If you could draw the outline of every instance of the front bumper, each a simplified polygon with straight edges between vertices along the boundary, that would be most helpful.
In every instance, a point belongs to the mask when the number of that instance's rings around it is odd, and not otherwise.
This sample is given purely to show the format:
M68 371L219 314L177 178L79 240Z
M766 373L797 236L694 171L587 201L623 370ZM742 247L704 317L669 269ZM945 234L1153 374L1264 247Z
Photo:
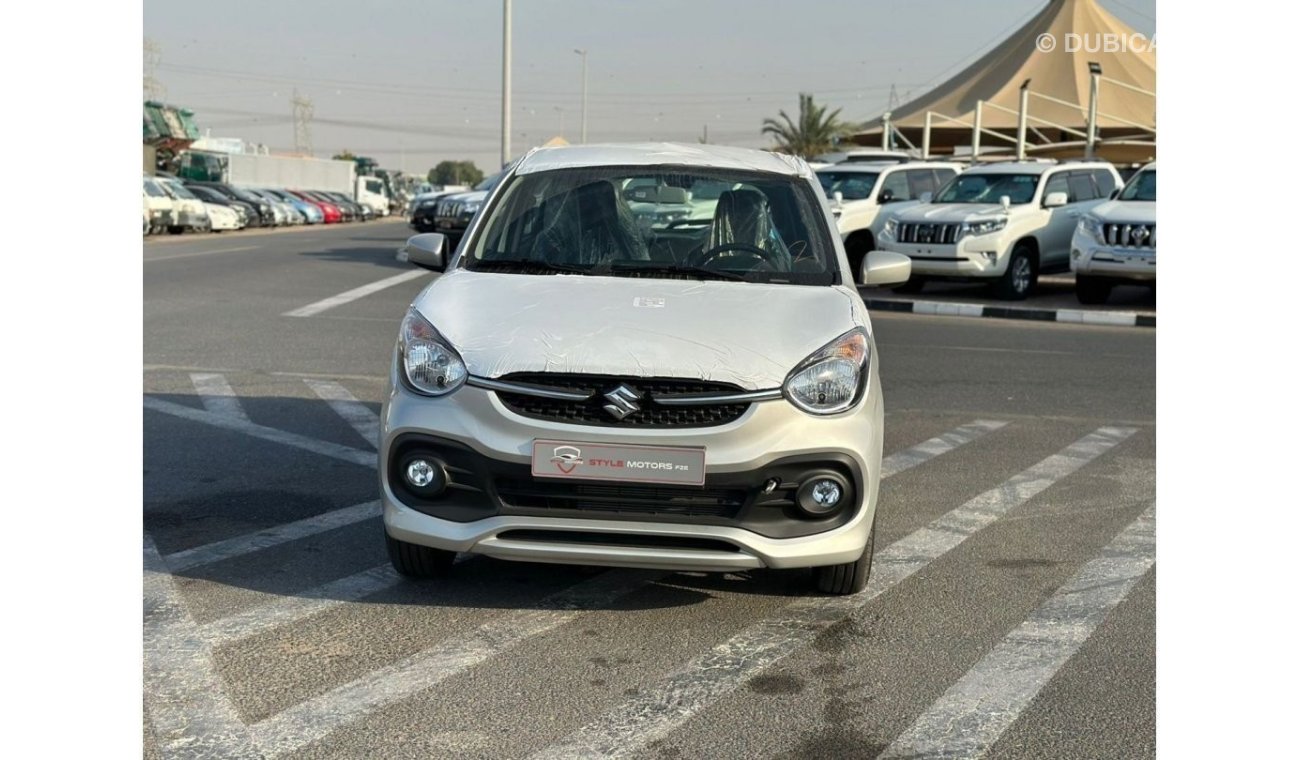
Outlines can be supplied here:
M877 249L902 253L912 259L912 274L938 278L949 277L962 279L971 278L999 278L1006 270L1008 256L1001 246L1001 236L996 233L983 235L970 235L953 244L918 244L897 242L892 236L882 235L877 242Z
M878 491L882 413L879 382L873 373L866 399L847 413L821 418L805 414L783 399L752 404L741 418L721 426L694 428L616 428L565 424L528 418L509 411L492 391L466 385L443 399L416 396L394 382L383 409L380 479L386 529L395 539L451 551L479 553L510 560L705 571L805 567L853 562L861 556L873 521ZM705 490L734 486L746 492L745 505L731 516L693 516L655 512L589 512L522 506L500 496L497 476L529 481L533 439L553 439L583 443L706 447ZM431 437L460 447L468 458L454 462L458 472L482 469L489 479L485 493L451 490L435 504L418 502L394 478L399 476L389 464L408 441ZM854 481L854 495L833 519L806 519L801 527L782 506L762 502L762 486L771 476L802 467L817 469L830 462ZM543 486L576 482L542 478L532 481Z
M210 219L206 213L201 213L194 211L188 211L182 210L177 215L176 221L174 226L199 229L209 229L211 225Z
M1087 237L1076 234L1072 240L1070 266L1072 271L1080 275L1105 277L1109 279L1148 282L1156 280L1156 249L1141 247L1115 247L1097 244Z

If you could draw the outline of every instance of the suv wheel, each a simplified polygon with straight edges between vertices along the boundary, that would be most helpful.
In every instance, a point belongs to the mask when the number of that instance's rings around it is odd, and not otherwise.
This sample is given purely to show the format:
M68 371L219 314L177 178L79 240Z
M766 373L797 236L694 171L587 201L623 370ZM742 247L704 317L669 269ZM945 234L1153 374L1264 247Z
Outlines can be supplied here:
M818 590L824 593L836 595L846 595L858 593L866 588L869 579L874 551L874 540L876 532L876 523L873 516L873 522L868 540L860 558L854 562L813 568L814 581Z
M1101 278L1083 275L1076 275L1076 295L1080 304L1103 304L1108 300L1113 284Z
M1003 300L1023 300L1029 295L1037 281L1037 270L1031 246L1020 242L1013 250L1005 272L995 285L996 295Z
M412 578L431 578L445 576L449 571L456 556L455 552L447 551L401 541L393 538L385 532L385 538L390 561L395 570L401 575Z

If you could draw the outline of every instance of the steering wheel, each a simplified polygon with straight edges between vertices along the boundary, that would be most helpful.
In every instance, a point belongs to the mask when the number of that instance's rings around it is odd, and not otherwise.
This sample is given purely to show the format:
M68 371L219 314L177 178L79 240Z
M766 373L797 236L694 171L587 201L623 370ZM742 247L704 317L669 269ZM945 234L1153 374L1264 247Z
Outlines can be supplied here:
M770 253L756 246L744 243L725 243L699 252L695 257L695 266L702 268L707 268L724 254L734 251L744 251L755 264L772 268ZM756 267L752 264L748 268L752 270Z

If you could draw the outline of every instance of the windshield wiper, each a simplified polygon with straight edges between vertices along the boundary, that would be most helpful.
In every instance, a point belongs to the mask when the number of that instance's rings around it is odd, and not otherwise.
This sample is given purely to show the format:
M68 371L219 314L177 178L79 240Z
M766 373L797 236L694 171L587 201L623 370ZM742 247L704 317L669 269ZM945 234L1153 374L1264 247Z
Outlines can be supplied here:
M558 272L580 274L586 274L590 273L590 268L574 265L551 262L535 259L511 258L495 259L479 259L474 264L473 269L521 268L539 270L550 272Z
M748 281L742 273L684 265L654 264L655 263L643 264L618 263L610 265L610 272L616 276L621 273L681 274L701 277L735 281Z

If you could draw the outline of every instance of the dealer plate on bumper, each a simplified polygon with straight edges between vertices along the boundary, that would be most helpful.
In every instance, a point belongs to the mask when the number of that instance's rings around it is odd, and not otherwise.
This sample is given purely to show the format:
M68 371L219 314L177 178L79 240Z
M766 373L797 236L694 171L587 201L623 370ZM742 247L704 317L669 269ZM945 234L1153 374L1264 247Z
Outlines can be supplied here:
M685 485L704 485L705 449L701 447L666 447L624 444L602 444L548 440L533 440L531 472L536 477Z

